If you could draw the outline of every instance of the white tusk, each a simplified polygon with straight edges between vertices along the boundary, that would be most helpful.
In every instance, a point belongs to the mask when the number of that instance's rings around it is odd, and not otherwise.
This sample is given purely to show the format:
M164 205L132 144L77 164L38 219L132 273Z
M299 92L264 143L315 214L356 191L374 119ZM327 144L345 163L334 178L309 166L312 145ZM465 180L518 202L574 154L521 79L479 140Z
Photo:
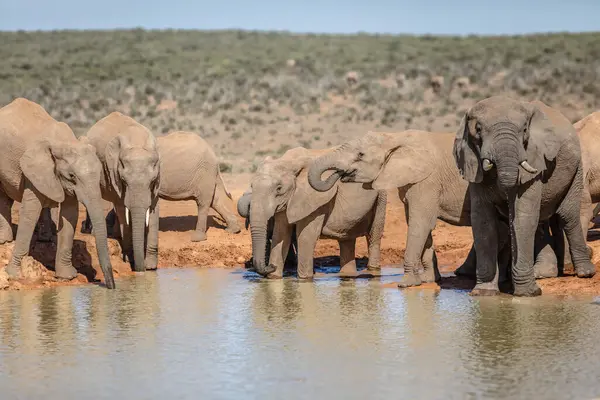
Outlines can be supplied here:
M532 174L535 174L539 171L533 167L532 167L526 160L520 163L521 167L526 171Z
M149 225L149 219L150 213L150 209L148 208L146 212L146 220L145 218L146 227L150 226Z
M128 225L130 224L129 211L129 210L126 206L125 208L125 214L126 224Z
M484 171L488 171L492 169L493 167L493 163L488 159L483 159L483 167Z

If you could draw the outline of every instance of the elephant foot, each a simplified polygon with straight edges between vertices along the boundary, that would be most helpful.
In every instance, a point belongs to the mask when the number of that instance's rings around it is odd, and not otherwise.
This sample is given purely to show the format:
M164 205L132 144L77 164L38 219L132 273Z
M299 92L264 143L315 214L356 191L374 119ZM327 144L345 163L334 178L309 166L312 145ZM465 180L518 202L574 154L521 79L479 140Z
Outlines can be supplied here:
M382 270L380 266L367 266L366 273L373 276L381 276L382 274Z
M194 231L191 236L191 241L194 242L199 242L207 240L207 236L205 232L199 231Z
M472 296L494 296L499 294L499 290L497 282L492 281L494 282L479 283L473 288L470 294Z
M236 223L231 223L233 224L228 224L225 230L227 232L231 234L237 234L241 232L241 230L240 226Z
M283 278L282 274L275 272L273 273L271 273L267 274L266 278L272 280L276 280L281 279Z
M401 280L399 281L398 286L400 288L405 288L415 286L420 286L422 282L419 276L419 275L412 273L405 273Z
M535 279L553 278L558 276L558 266L555 264L543 263L545 264L535 264L534 269Z
M429 283L436 282L440 279L437 275L435 269L432 267L428 267L430 268L425 268L422 273L419 274L422 283Z
M351 265L347 265L341 268L338 275L342 276L353 277L358 275L358 272L355 264Z
M68 265L64 266L57 266L55 270L55 275L58 279L71 280L75 278L78 274L77 270L71 265Z
M14 240L12 236L12 234L9 236L4 236L0 234L0 245L11 242Z
M155 270L157 269L158 259L156 256L150 256L146 258L145 262L145 266L146 270Z
M594 264L588 261L586 261L578 264L576 267L577 276L580 278L590 278L594 276L596 272Z
M518 284L514 284L514 290L513 295L519 297L528 297L541 296L542 292L541 288L533 281L532 283L516 285Z
M12 263L10 263L10 264L6 266L5 270L9 277L9 278L14 279L19 279L21 276L21 270L20 266L17 266Z

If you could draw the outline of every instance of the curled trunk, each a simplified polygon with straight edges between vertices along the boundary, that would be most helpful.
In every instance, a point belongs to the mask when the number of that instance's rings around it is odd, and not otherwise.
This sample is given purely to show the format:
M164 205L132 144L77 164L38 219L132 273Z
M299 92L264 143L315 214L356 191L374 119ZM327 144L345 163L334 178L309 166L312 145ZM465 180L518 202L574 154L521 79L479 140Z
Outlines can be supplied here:
M132 240L134 260L134 271L139 272L145 272L145 243L146 221L146 214L147 208L141 207L137 207L131 210L131 221L130 221L132 228Z
M329 191L341 176L341 172L336 168L335 152L321 157L315 160L308 173L308 180L310 185L316 190L322 192ZM329 170L337 170L325 180L322 180L322 174Z
M108 248L107 237L107 229L105 219L103 215L103 209L99 200L96 204L90 204L91 208L86 205L88 216L94 229L93 233L95 238L97 253L99 261L104 277L106 287L110 289L114 289L115 285L112 267Z

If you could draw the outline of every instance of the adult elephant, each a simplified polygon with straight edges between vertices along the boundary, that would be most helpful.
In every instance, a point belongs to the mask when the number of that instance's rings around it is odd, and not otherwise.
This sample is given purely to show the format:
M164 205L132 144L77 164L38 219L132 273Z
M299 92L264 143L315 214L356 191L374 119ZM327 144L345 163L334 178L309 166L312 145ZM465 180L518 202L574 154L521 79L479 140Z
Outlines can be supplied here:
M356 237L367 236L369 247L369 269L379 269L380 243L385 221L386 193L366 190L359 184L337 184L325 192L317 192L308 185L307 176L308 165L312 159L331 150L310 150L299 147L287 151L278 159L265 161L259 168L251 183L250 223L252 236L253 266L257 273L273 278L281 278L283 271L283 261L288 252L293 227L296 227L298 246L298 278L310 280L313 276L313 256L316 243L320 237L338 240L340 247L341 274L356 274L355 251ZM274 218L273 243L268 264L266 264L267 226L270 218Z
M195 200L198 208L196 228L192 234L191 241L196 242L206 240L206 235L208 212L211 207L227 222L227 232L237 233L241 231L237 218L230 209L232 197L226 188L219 171L218 161L214 152L207 142L197 134L191 132L177 131L157 138L157 146L160 159L160 179L159 198L171 201ZM92 224L82 224L82 232L91 232Z
M103 172L100 183L103 198L113 203L121 227L122 248L124 256L128 258L134 271L153 270L157 268L158 258L158 229L159 215L158 196L160 184L160 159L155 138L148 129L131 118L118 112L113 112L96 123L87 133L87 139L95 147L96 153L103 167Z
M438 219L455 226L471 226L471 204L468 191L468 184L461 177L452 156L452 150L455 133L435 133L417 130L409 130L396 133L370 132L358 139L344 143L336 150L315 159L310 167L308 178L310 185L318 191L328 190L339 179L344 182L356 182L366 184L376 190L396 189L405 207L405 213L408 226L406 251L404 257L404 276L398 284L401 288L438 280L437 262L431 233ZM537 255L536 270L540 277L557 276L557 261L549 242L540 241ZM507 267L510 257L508 242L508 222L498 224L499 235L498 256ZM472 248L465 263L457 269L457 274L468 275L475 271L476 255ZM322 174L331 170L335 171L326 181L321 180Z
M238 214L245 219L245 226L247 230L250 226L250 208L252 196L252 192L251 189L244 193L238 200L237 207ZM284 265L294 269L294 271L297 267L297 240L295 226L292 230L291 243L285 260L284 261ZM272 245L273 234L275 221L273 216L267 221L266 255L265 264L269 265L269 258ZM251 260L251 266L253 263L251 258Z
M502 96L494 96L479 102L466 113L455 138L454 155L458 167L465 180L470 181L471 217L477 260L477 283L472 294L494 294L498 292L497 254L498 240L497 227L498 213L508 219L511 233L512 265L511 270L515 296L540 296L541 290L534 280L534 240L539 221L545 221L555 214L563 225L569 244L571 258L579 277L592 277L595 273L595 267L590 261L582 231L580 216L583 181L580 143L573 125L559 112L538 101L529 103Z
M11 206L14 200L21 202L16 242L11 258L6 270L10 277L17 278L21 275L21 261L28 253L33 232L43 209L61 207L58 219L58 238L55 271L57 278L72 279L78 274L72 263L72 245L78 217L78 199L85 205L97 227L95 234L97 251L106 286L112 289L115 285L109 255L100 189L101 165L94 151L85 138L77 140L72 131L66 124L55 120L39 105L23 98L18 98L0 110L0 141L3 147L4 156L0 158L0 244L13 240L11 225Z

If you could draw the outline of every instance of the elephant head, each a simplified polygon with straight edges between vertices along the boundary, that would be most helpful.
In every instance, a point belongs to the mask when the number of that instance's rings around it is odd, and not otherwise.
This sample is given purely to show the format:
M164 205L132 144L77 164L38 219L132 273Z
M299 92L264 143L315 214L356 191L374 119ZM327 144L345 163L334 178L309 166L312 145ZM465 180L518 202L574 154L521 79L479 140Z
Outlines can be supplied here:
M356 182L370 184L373 189L382 190L397 188L422 181L432 173L435 167L430 149L424 136L430 134L422 131L407 131L398 133L391 133L369 132L362 138L345 143L333 151L315 159L311 164L308 174L308 181L313 188L318 191L328 191L339 178L342 182ZM322 180L322 174L327 171L334 171L326 180Z
M145 230L149 222L149 212L157 205L160 182L160 162L155 137L149 133L143 146L132 145L127 137L123 135L117 136L108 143L105 152L105 157L109 172L111 185L116 193L124 201L126 223L132 227L132 240L134 257L135 271L145 271L144 261L145 257Z
M40 194L57 203L63 202L66 194L70 196L75 196L86 208L95 227L94 232L99 261L105 278L105 283L108 288L115 288L112 268L109 256L106 225L103 213L103 206L100 188L102 166L96 155L94 147L88 144L84 137L78 141L63 141L55 139L43 139L30 143L20 160L20 166L24 175Z
M501 96L494 96L479 102L466 113L457 132L454 145L454 156L458 167L464 179L472 183L481 183L486 175L496 178L497 186L504 191L508 191L532 179L547 169L547 162L551 162L556 158L562 139L549 118L542 109L545 105L539 102L529 103L515 100Z
M266 265L267 239L268 222L278 213L283 213L289 224L294 224L309 215L332 199L337 191L337 186L333 186L326 192L317 192L309 186L307 178L307 167L315 152L299 147L287 151L280 159L266 160L259 168L251 183L250 221L253 255L253 266L256 272L265 276L275 271L275 266Z

